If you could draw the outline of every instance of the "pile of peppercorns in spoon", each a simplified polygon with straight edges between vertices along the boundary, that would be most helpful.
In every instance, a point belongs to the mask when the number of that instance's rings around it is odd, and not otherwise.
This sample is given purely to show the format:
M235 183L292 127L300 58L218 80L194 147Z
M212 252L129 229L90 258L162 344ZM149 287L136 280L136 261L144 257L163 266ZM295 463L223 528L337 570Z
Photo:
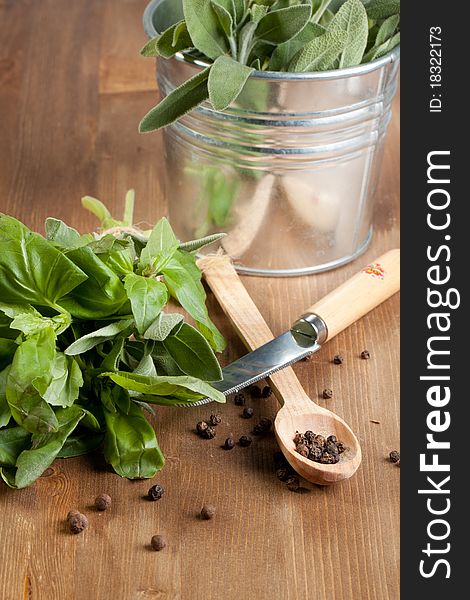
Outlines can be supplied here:
M326 464L334 464L339 462L340 456L346 449L344 443L337 440L336 436L332 435L325 438L323 435L317 434L309 430L304 433L296 432L294 439L297 452L304 457L315 462Z

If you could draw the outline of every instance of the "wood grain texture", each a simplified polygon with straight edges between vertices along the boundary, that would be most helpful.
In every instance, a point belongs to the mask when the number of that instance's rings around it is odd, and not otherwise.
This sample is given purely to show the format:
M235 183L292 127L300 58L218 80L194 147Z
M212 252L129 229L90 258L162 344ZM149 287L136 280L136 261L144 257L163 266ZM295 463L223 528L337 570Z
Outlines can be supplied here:
M213 441L200 440L193 432L195 422L210 415L211 407L186 410L161 409L153 422L168 463L156 480L166 488L165 498L155 504L142 499L151 482L128 482L108 471L99 455L60 461L31 488L16 492L0 486L0 598L43 600L210 600L248 598L294 600L397 600L399 596L399 469L387 461L388 451L399 448L399 299L394 297L329 342L313 359L294 368L309 397L341 416L357 434L364 455L360 469L350 480L328 488L309 486L307 493L294 494L275 478L272 455L276 448L274 436L254 441L251 447L224 451L219 447L230 431L237 437L249 431L253 423L240 418L240 409L230 402L219 409L224 419ZM101 198L117 211L122 209L126 188L137 188L137 220L151 222L166 212L159 185L162 156L160 135L139 136L136 124L155 100L153 61L130 55L146 42L140 23L146 0L1 0L0 5L0 210L14 215L40 231L45 217L51 213L84 231L95 225L92 217L84 213L78 200L86 193ZM398 245L399 104L395 104L377 197L374 241L364 257L333 272L295 279L242 279L275 336L280 333L315 299L325 295L357 270L359 265ZM222 359L225 363L241 355L243 348L212 295L208 295L211 314L230 341ZM87 513L91 527L78 537L67 534L64 523L68 510L76 508ZM278 408L274 397L264 400L249 400L257 415L273 416ZM114 503L110 513L97 513L90 506L101 491L111 494ZM196 517L204 501L217 505L217 518L203 523ZM159 554L148 549L154 533L164 533L169 545ZM333 389L333 399L326 401L319 398L324 387ZM334 365L331 358L339 352L345 357L344 365ZM367 347L372 359L360 360L359 353Z

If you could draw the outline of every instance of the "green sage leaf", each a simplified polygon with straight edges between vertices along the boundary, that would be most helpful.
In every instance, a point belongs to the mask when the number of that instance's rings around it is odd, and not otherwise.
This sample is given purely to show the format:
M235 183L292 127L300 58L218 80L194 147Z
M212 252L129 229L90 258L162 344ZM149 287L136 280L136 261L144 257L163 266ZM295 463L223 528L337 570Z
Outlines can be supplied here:
M183 8L185 19L191 39L193 40L195 47L211 59L214 60L228 50L227 40L221 27L210 0L183 0Z
M144 338L157 341L162 341L166 339L179 324L180 327L184 319L182 315L177 313L163 313L162 311L144 333Z
M385 19L400 12L400 0L370 0L366 3L365 7L369 18L375 20L380 20Z
M294 56L308 44L311 40L324 34L326 29L315 23L308 23L304 29L296 36L287 42L284 43L277 46L272 54L269 66L270 70L279 71L288 69L290 63Z
M234 24L233 19L231 13L218 2L214 0L211 0L211 4L213 9L216 14L220 24L225 34L228 38L232 37L234 32Z
M328 32L333 33L338 33L345 32L347 37L344 47L340 55L339 68L345 68L355 66L361 63L366 48L369 31L367 13L361 0L346 0L335 15L328 27Z
M129 330L129 334L134 323L132 319L123 319L125 320L116 321L97 330L89 333L76 340L65 350L65 354L71 356L82 354L102 343L109 340L113 340L116 336L121 335L126 336Z
M276 45L286 42L297 35L308 23L311 15L311 6L307 4L302 4L274 11L268 12L260 21L256 30L256 38L268 43Z
M181 327L178 332L167 337L163 343L168 352L172 356L179 367L186 374L207 381L220 381L222 378L222 371L213 351L209 344L203 335L188 324L184 323Z
M226 237L227 233L217 233L195 240L193 240L179 244L179 249L188 252L195 252L211 244L216 242L225 237Z
M225 110L238 96L242 90L248 78L254 69L241 64L228 56L220 56L215 61L210 71L208 82L209 98L213 106L217 110Z
M189 34L185 21L179 21L167 29L160 35L153 38L147 42L141 51L141 55L147 57L155 57L160 56L167 59L173 57L176 53L193 47L193 43Z
M375 42L376 47L380 46L390 39L393 35L400 21L400 15L392 15L383 22L379 28Z
M209 94L207 84L210 67L204 70L185 82L180 86L174 90L144 116L139 126L139 132L144 133L159 129L177 120L209 98Z
M343 31L336 31L332 32L328 31L326 33L312 40L301 50L295 55L289 66L289 71L294 72L319 71L332 69L336 60L338 59L345 46L347 39L347 34Z

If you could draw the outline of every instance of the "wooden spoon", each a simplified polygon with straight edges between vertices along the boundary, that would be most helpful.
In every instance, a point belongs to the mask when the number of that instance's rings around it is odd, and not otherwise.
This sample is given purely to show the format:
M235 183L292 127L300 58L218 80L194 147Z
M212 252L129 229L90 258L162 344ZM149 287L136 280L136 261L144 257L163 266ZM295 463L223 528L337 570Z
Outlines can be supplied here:
M359 467L362 455L358 440L347 423L331 411L319 406L307 396L292 368L288 367L272 375L269 380L275 395L282 405L275 419L275 434L281 450L290 464L302 477L314 483L324 485L331 484L351 477ZM399 250L391 250L310 308L307 312L319 315L328 327L325 340L330 339L399 290ZM273 335L242 283L227 256L211 256L200 259L199 264L208 283L230 321L249 350L253 350L273 339ZM324 464L311 461L296 452L294 438L296 431L303 432L308 430L327 436L334 435L346 445L347 449L337 464Z

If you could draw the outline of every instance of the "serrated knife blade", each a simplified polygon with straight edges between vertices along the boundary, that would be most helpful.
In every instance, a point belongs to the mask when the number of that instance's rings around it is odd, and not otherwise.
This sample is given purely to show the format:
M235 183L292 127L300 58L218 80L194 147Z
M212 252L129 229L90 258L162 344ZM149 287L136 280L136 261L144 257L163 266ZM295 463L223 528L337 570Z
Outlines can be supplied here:
M322 340L326 337L326 324L316 315L310 313L300 318L290 330L251 352L245 355L222 369L223 379L211 385L227 396L268 377L274 373L299 361L320 349ZM204 398L194 402L174 405L188 407L198 406L214 401L208 398Z

